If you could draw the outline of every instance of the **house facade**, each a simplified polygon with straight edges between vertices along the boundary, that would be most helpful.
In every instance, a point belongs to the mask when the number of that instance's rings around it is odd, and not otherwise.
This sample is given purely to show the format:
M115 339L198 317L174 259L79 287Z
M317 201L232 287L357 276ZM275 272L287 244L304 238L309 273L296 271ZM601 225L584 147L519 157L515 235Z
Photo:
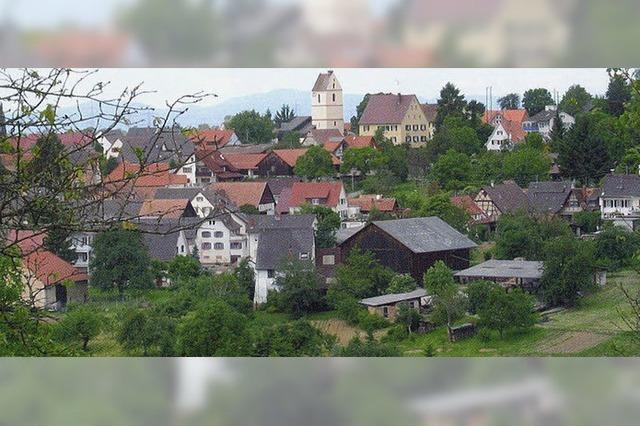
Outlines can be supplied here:
M373 94L370 98L359 122L359 135L366 136L374 136L378 128L382 128L386 138L396 145L406 143L418 146L423 145L433 137L433 123L427 119L425 112L416 95L388 94Z
M198 250L199 259L203 266L208 267L212 267L218 265L235 265L241 259L249 255L249 250L247 238L247 224L239 215L226 211L221 211L213 214L208 218L205 219L197 229L193 244Z
M513 181L506 181L501 184L492 184L481 189L474 199L475 204L482 210L487 217L489 222L495 223L502 214L509 213L515 213L519 211L529 211L529 199L524 191Z
M555 105L547 105L545 110L523 121L523 129L528 133L534 132L541 134L546 140L550 139L552 129L557 115L560 117L565 130L571 128L575 123L575 118L572 116L562 111L558 112Z
M624 175L609 175L605 177L601 194L599 199L601 215L602 220L612 222L616 225L632 230L637 230L640 219L640 176L633 174L628 174Z

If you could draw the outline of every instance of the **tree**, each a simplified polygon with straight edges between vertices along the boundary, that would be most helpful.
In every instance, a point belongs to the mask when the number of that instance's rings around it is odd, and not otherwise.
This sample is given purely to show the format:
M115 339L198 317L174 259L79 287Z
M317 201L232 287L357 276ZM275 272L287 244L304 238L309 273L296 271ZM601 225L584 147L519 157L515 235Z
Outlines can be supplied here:
M367 93L363 98L356 108L356 115L351 117L350 122L351 126L351 130L357 134L359 134L359 122L366 107L370 98L370 94Z
M466 116L468 120L470 127L474 129L478 129L482 124L482 119L484 115L486 109L484 104L474 100L470 100L465 109Z
M516 184L526 187L531 181L541 181L548 180L549 173L551 165L551 161L544 151L541 151L526 147L512 151L505 155L503 165L503 170L505 177L515 180Z
M130 309L124 315L121 321L117 336L119 342L128 352L142 350L143 356L147 356L151 353L157 354L161 356L174 356L176 323L173 319L147 310L135 309Z
M412 308L406 303L400 303L398 306L398 313L397 311L395 322L404 326L407 330L409 334L418 329L420 322L422 318L420 314L416 309Z
M552 128L550 134L551 144L552 148L557 150L559 146L561 146L563 139L565 135L565 130L564 125L561 118L559 109L557 110L555 116L553 120Z
M607 105L609 114L618 117L624 113L625 109L625 104L631 100L631 89L625 77L619 74L612 74L610 80L606 94Z
M433 165L431 174L436 181L446 190L460 190L467 186L471 173L471 165L469 157L465 154L451 149L439 157L435 164Z
M333 165L331 154L321 146L316 145L311 147L302 155L298 158L294 168L294 172L297 176L301 176L310 179L314 179L334 175L336 172Z
M446 265L443 261L439 260L424 273L424 285L428 292L432 296L434 308L440 310L444 314L449 335L451 339L451 330L453 323L463 315L465 307L464 298L459 292L458 287L454 280L452 271Z
M489 300L489 296L494 289L499 286L495 282L481 280L477 280L467 284L466 292L468 303L467 309L470 314L475 314L483 309Z
M122 301L124 298L125 290L133 288L149 288L153 286L153 278L150 271L150 259L146 248L143 244L138 231L118 228L99 233L94 240L93 249L93 257L90 262L91 276L91 284L105 290L116 288Z
M588 233L592 233L598 230L602 222L601 217L600 211L581 211L573 214L573 220L576 225L580 228L582 232Z
M225 127L234 130L240 140L246 144L258 144L269 143L273 138L274 125L271 119L270 114L266 113L262 115L254 110L237 113L225 122Z
M494 286L489 292L487 301L480 308L478 312L480 319L480 325L489 329L498 331L502 339L505 331L512 329L526 329L532 327L535 322L535 316L533 315L534 301L533 297L525 293L520 289L515 289L509 292L507 292L499 286Z
M363 148L348 148L344 151L342 159L341 170L342 174L348 174L352 172L352 170L357 170L362 176L366 175L382 166L384 160L381 152L371 147L367 147Z
M597 117L590 114L584 114L577 117L576 122L566 134L559 150L558 162L563 175L577 180L583 184L588 185L599 181L612 167L612 162L609 156L605 140L599 130Z
M336 242L335 236L337 231L340 227L341 221L339 214L334 211L330 208L323 206L315 206L305 203L300 208L300 214L312 214L316 216L317 222L315 233L316 246L319 248L330 248L335 246Z
M96 313L95 309L86 305L81 305L70 309L60 321L56 325L56 334L60 340L64 341L73 342L79 341L82 345L82 350L86 352L88 348L89 341L99 335L102 327L103 321L100 315Z
M498 104L502 110L517 110L520 106L520 96L515 93L510 93L498 99Z
M541 134L536 132L529 132L525 137L523 141L519 147L522 148L529 148L533 150L539 151L543 151L545 146L545 141Z
M197 258L190 256L176 256L167 263L167 271L171 280L187 279L197 277L202 273L202 266Z
M570 236L565 236L554 239L545 244L544 271L540 283L540 292L544 301L551 305L565 304L574 305L580 294L595 287L593 276L595 259L593 253L593 248L589 242L582 241Z
M621 227L610 226L596 236L595 241L595 255L602 265L614 270L629 265L633 255L640 249L640 236L638 233L629 231Z
M260 214L259 210L256 206L249 204L244 204L239 207L240 212L245 214L252 215Z
M440 93L440 97L437 102L437 113L435 122L436 130L437 130L443 125L446 118L452 116L464 117L467 104L459 89L455 87L452 83L448 82L443 88Z
M295 318L299 318L318 309L321 302L321 296L319 283L313 263L296 259L289 259L277 270L275 284L278 293L269 296L275 296L275 305L279 311L289 313Z
M522 103L528 114L531 117L542 111L544 111L546 106L555 104L553 97L547 89L543 88L537 88L535 89L529 89L524 93Z
M73 262L77 259L77 253L73 250L71 242L71 233L68 231L59 227L51 227L44 239L44 245L46 249L54 253L61 258L69 262Z
M565 93L559 105L559 110L563 111L570 115L574 116L574 117L581 113L586 112L592 101L592 96L587 92L585 88L577 84L569 87Z
M420 210L420 216L436 216L443 220L453 227L462 232L466 229L469 217L465 210L453 204L450 198L446 193L440 192L426 198L422 208Z
M283 324L279 324L269 327L260 327L257 331L254 340L254 351L253 356L270 357L284 357L321 356L327 352L331 347L332 343L332 339L325 335L308 321L304 320L298 320Z
M255 275L254 270L249 263L249 258L244 257L239 263L235 271L236 278L240 287L245 290L250 300L254 300L255 286Z
M276 114L274 118L275 125L279 127L283 123L291 121L295 117L295 113L293 109L287 104L283 104L280 109Z
M294 149L301 148L302 144L300 140L302 138L298 132L287 132L278 143L273 146L273 149Z
M375 296L383 294L388 287L391 280L394 275L392 271L380 265L372 252L362 252L356 248L350 251L343 264L339 265L336 269L336 282L328 289L328 300L335 308L339 301L346 297L350 297L358 300L363 298Z
M352 339L347 346L340 349L337 355L343 357L396 357L401 355L401 353L397 346L393 345L390 343L379 343L374 340L369 339L364 342L358 337Z
M250 339L248 334L246 317L233 309L230 305L221 300L206 301L201 304L193 311L189 312L181 319L177 329L177 347L179 356L241 356L250 354Z
M407 274L396 274L392 278L386 291L387 294L391 294L404 293L410 292L416 289L417 285L413 277Z

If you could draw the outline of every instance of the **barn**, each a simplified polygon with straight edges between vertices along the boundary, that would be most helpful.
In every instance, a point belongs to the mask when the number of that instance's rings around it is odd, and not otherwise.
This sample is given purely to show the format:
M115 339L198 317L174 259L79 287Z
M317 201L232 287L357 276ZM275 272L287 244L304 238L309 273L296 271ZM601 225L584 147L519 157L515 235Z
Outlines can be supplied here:
M470 250L477 245L468 238L437 217L422 217L382 221L373 221L340 243L340 258L343 263L351 251L355 248L373 253L381 264L399 273L407 273L414 277L418 283L422 282L424 272L433 265L436 261L441 260L451 268L456 271L469 268Z

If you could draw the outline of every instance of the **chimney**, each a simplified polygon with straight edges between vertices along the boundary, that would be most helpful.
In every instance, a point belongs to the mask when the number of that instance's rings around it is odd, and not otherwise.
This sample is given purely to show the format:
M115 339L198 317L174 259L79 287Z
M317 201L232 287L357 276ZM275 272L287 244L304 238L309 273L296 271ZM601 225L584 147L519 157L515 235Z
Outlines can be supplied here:
M333 70L328 70L327 72L330 76L333 72Z
M382 197L382 195L380 194L376 194L376 200L380 200Z
M398 106L401 102L401 93L397 93L398 99L397 98Z
M495 181L491 180L490 185L492 187L494 187L494 182Z

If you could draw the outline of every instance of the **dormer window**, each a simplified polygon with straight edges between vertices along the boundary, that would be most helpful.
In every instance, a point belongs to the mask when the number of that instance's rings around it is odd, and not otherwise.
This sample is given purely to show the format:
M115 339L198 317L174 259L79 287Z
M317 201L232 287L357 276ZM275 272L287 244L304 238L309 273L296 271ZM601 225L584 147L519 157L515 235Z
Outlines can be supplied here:
M309 259L309 253L305 252L301 252L303 253L300 253L299 257L301 260L305 260Z

